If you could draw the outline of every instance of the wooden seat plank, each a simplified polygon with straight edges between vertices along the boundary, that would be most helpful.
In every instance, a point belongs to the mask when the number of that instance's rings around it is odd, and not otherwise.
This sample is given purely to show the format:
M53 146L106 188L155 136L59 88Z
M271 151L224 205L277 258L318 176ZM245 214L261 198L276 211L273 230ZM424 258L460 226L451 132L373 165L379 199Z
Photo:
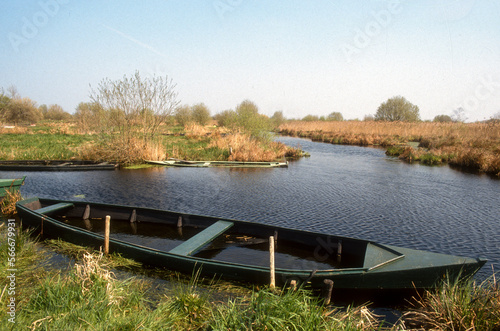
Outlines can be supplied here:
M169 251L169 253L187 256L193 255L206 245L212 241L228 229L233 226L233 222L219 220L215 223L181 244Z
M63 210L69 208L74 207L74 204L70 203L59 203L52 205L48 206L38 209L34 210L38 213L43 214L48 214L52 213L56 211Z

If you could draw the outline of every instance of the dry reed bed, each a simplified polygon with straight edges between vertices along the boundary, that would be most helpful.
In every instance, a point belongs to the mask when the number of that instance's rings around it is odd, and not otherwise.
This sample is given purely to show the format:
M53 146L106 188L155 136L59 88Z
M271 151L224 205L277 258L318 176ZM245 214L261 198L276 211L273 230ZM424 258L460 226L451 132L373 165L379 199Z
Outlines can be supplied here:
M366 122L354 121L332 122L312 122L294 121L280 125L280 132L287 135L311 138L315 141L327 142L337 144L346 144L366 146L377 145L386 147L401 145L410 142L419 142L419 149L407 148L400 153L401 158L411 161L430 158L434 160L431 164L446 162L454 165L500 176L500 122L480 123L441 123L421 122L417 123L395 122Z
M222 149L229 149L231 150L228 161L248 161L252 162L257 161L273 161L282 159L290 154L289 150L290 148L283 144L275 142L270 142L266 144L262 144L259 140L255 139L248 135L239 133L233 133L235 134L223 135L217 134L212 139L208 147L216 147Z

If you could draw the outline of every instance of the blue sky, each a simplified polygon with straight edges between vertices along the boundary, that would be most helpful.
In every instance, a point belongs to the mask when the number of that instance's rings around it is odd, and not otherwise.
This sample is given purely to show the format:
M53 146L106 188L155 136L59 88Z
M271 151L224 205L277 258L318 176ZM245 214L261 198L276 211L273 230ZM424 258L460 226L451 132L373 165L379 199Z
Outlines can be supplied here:
M500 2L484 0L358 1L276 1L224 0L192 1L169 0L155 1L135 1L17 0L0 3L0 87L16 86L19 93L42 104L58 104L72 114L79 102L89 101L90 85L95 86L104 78L119 79L138 70L143 76L168 75L177 85L178 97L182 104L206 103L213 114L234 107L247 98L257 104L261 113L268 115L281 110L287 118L301 118L308 114L323 116L340 111L346 119L362 119L365 115L374 114L381 103L394 96L401 95L418 106L422 119L431 119L440 114L453 115L453 110L462 106L469 121L488 119L500 111Z

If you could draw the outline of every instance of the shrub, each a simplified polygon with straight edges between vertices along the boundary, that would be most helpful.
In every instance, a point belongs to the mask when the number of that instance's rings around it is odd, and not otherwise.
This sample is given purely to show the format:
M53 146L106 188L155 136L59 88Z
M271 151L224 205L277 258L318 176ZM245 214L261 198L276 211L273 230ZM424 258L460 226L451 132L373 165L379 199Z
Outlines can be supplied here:
M191 107L191 116L195 123L199 124L200 125L207 125L211 119L210 111L206 105L202 103L195 105Z
M417 106L412 104L403 97L401 96L397 96L387 100L387 101L381 104L377 110L375 117L375 120L384 121L396 121L415 122L420 120L419 109Z

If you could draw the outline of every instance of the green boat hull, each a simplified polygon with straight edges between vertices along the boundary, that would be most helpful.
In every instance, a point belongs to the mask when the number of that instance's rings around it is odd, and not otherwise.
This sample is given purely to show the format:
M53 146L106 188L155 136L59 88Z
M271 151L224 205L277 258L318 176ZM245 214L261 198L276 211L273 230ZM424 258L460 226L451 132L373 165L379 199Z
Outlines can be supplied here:
M411 290L428 289L436 286L446 277L470 277L482 267L487 260L476 258L470 258L430 252L379 244L371 241L291 229L249 222L223 219L223 223L232 223L232 227L220 230L227 231L219 236L242 235L263 240L272 236L277 236L277 246L294 247L308 253L296 258L293 249L285 254L286 259L293 259L293 266L280 267L283 261L276 259L276 286L285 286L293 280L299 284L308 283L314 288L321 288L326 280L333 280L335 290ZM184 229L195 228L201 231L197 238L193 237L185 239L195 246L198 240L201 244L193 253L174 253L185 251L178 248L163 250L133 243L111 237L109 243L110 251L119 253L147 265L163 267L192 275L194 270L199 269L202 275L212 276L217 275L223 278L260 284L270 284L270 267L265 265L254 265L248 258L235 256L233 261L219 260L210 256L211 238L207 238L208 229L222 219L217 218L179 213L154 209L74 201L63 201L32 198L18 202L17 209L23 225L34 228L44 237L57 238L80 245L95 247L103 246L104 235L67 224L56 217L81 218L89 208L92 219L103 219L108 214L112 219L131 219L141 225L150 223L156 226L177 227L180 218ZM339 266L322 269L313 267L314 263L331 263ZM61 205L61 210L49 210L56 204Z
M0 179L0 200L1 200L7 195L7 191L11 192L12 193L18 192L20 188L24 183L26 176L24 176L24 177L16 179Z

